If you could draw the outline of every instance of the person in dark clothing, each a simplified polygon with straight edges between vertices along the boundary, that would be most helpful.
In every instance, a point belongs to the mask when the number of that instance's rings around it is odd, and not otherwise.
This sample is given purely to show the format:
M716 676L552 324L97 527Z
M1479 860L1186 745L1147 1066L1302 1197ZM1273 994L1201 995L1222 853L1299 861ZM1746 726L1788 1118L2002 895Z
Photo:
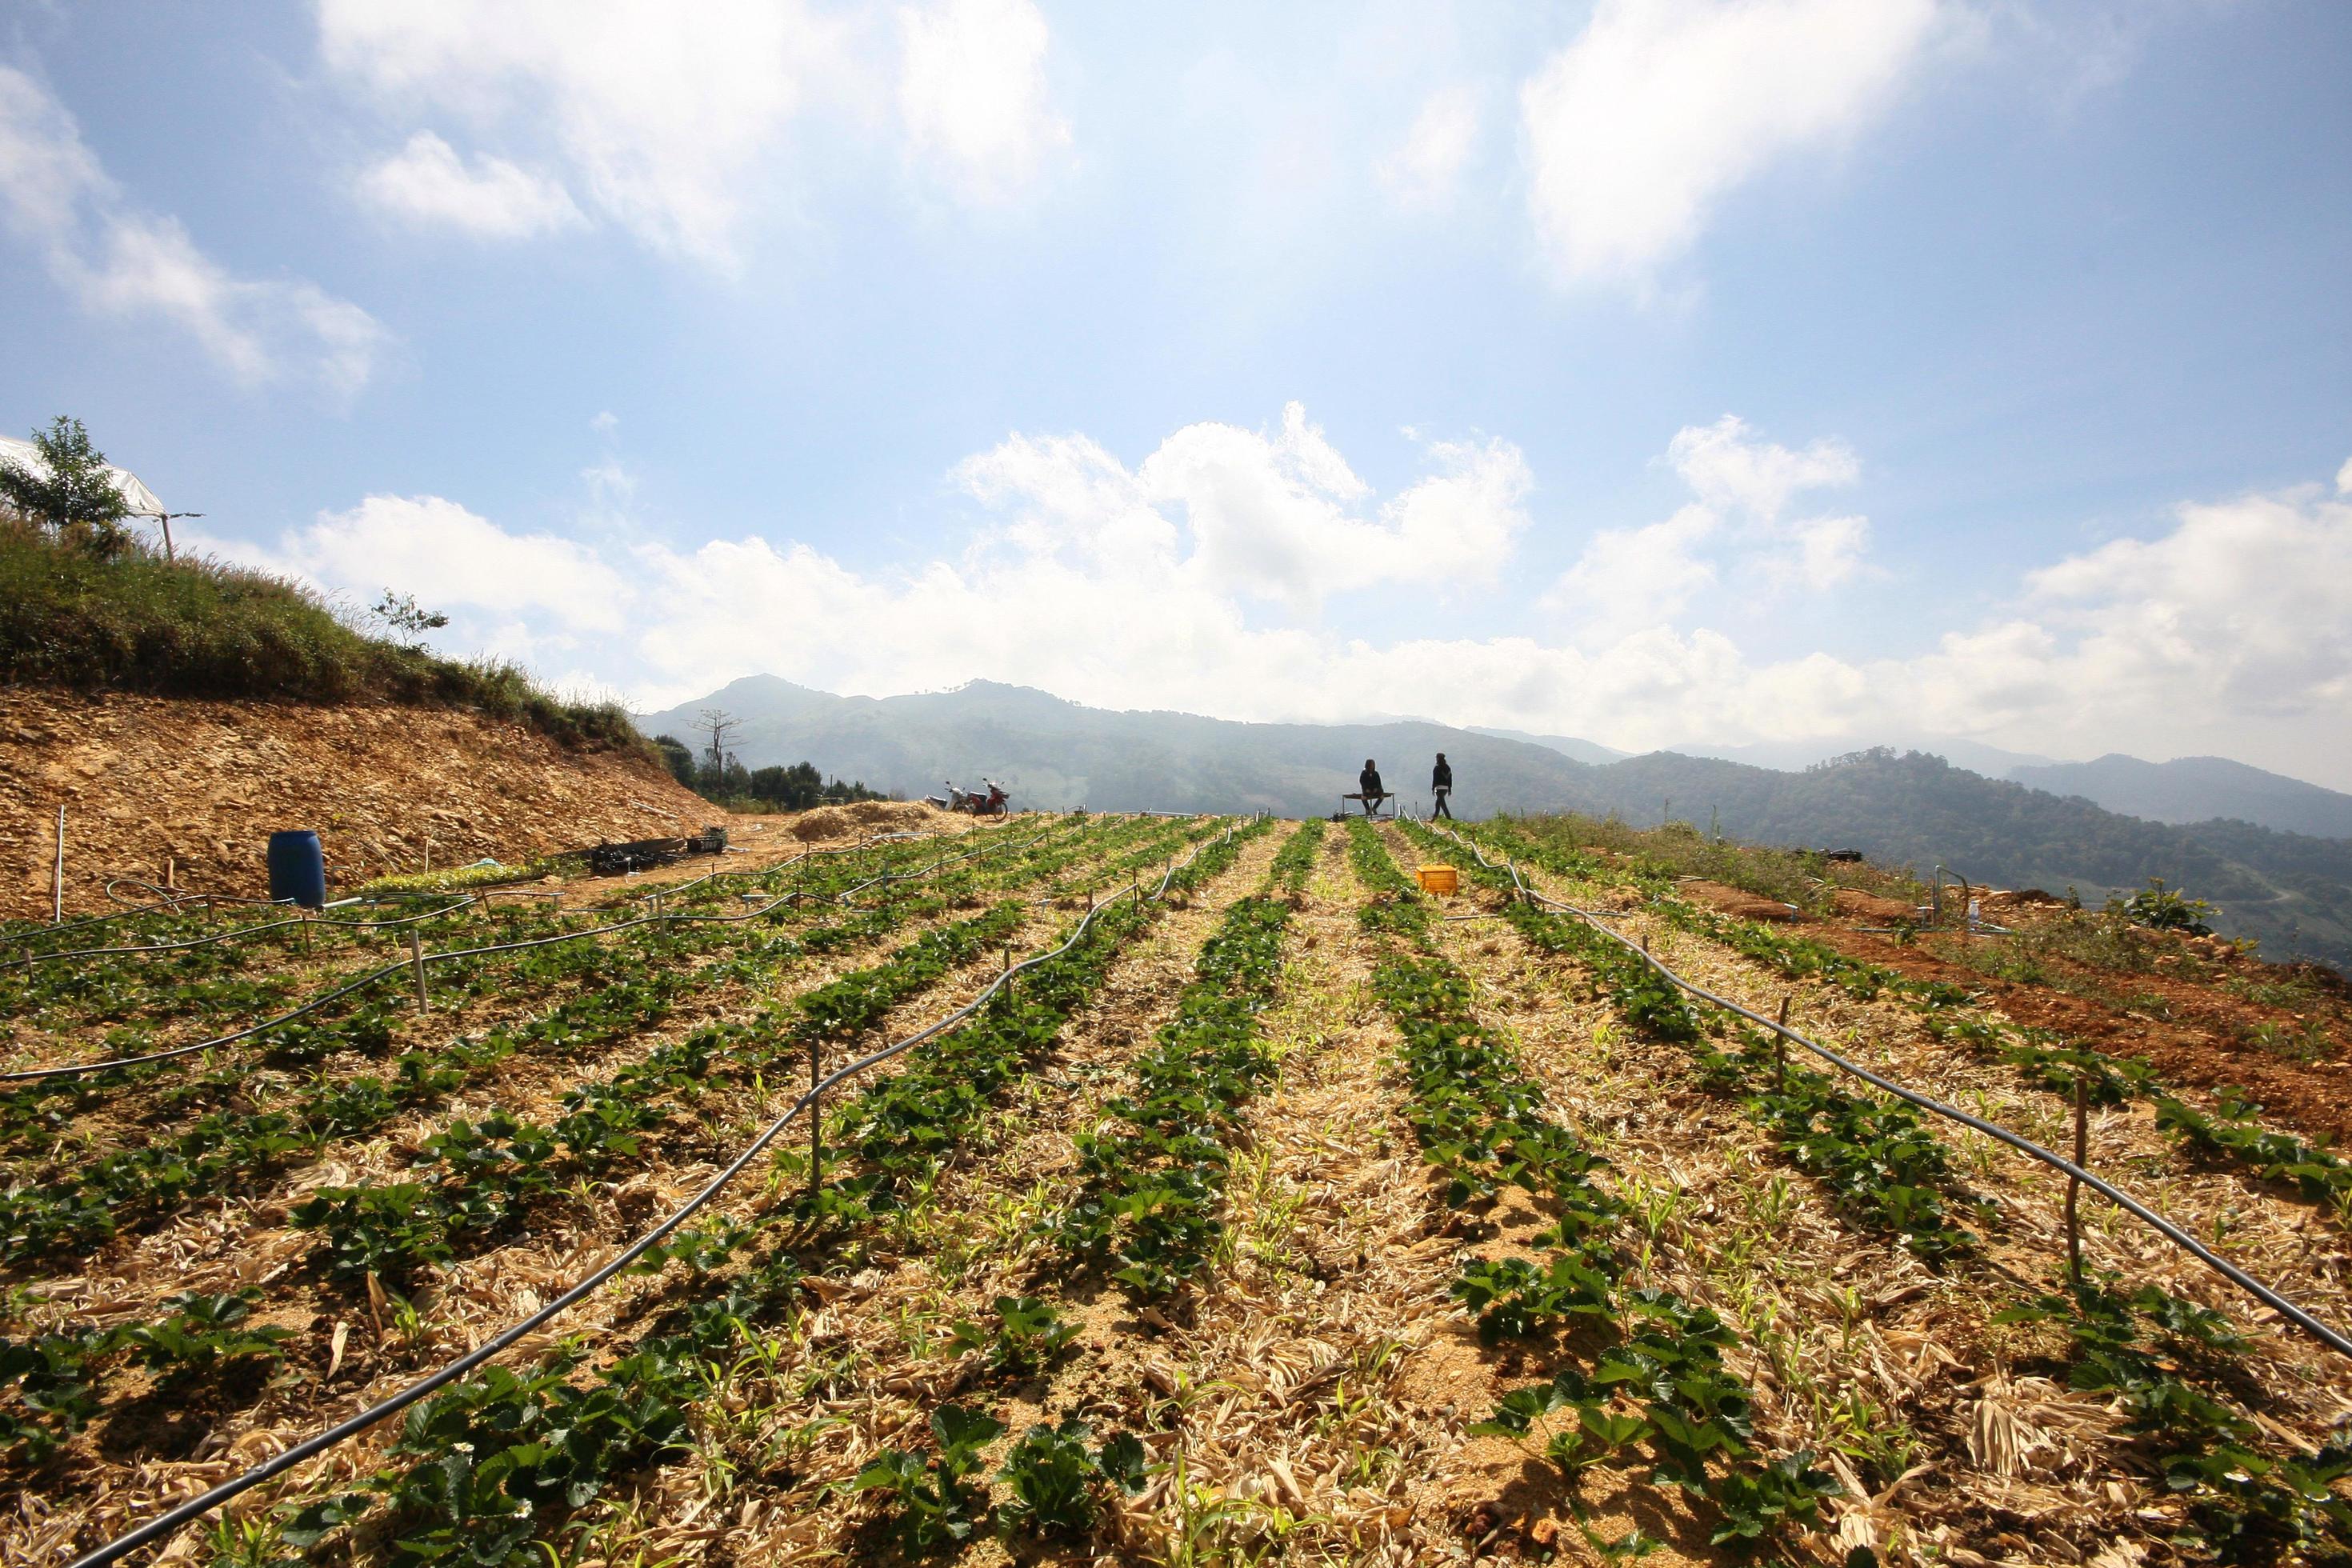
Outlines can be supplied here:
M1453 818L1447 801L1453 785L1452 771L1444 754L1441 752L1437 755L1432 776L1432 786L1435 803L1432 817Z
M1365 815L1369 816L1376 813L1379 803L1386 793L1374 760L1368 758L1360 775L1360 785Z

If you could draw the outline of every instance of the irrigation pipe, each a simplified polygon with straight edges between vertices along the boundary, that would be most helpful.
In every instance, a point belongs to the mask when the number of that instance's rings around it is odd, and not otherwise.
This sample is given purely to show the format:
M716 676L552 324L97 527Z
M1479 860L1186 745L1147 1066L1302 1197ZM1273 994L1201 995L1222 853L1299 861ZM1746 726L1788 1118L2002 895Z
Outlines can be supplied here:
M1124 889L1086 912L1066 942L1002 971L972 1001L901 1040L839 1068L804 1090L730 1163L680 1207L552 1300L464 1355L378 1403L74 1560L68 1568L102 1568L199 1519L229 1500L343 1442L465 1376L601 1288L712 1202L827 1089L935 1037L968 1019L1024 973L1063 956L1080 942L1096 920L1132 891L1139 901L1163 898L1180 866L1173 862L1149 896L1137 889ZM1212 845L1203 842L1180 863L1186 868ZM1218 843L1232 838L1230 826Z
M302 926L306 920L299 918L257 923L184 941L140 945L121 945L37 954L0 963L0 972L62 960L184 951L220 942ZM384 929L414 923L455 912L481 900L470 895L444 907L415 915L383 921L346 921L317 919L307 923L331 929Z
M2352 1340L2221 1256L2160 1214L2089 1170L2005 1128L1934 1099L1843 1058L1801 1032L1685 980L1623 934L1608 929L1586 911L1529 888L1512 860L1497 868L1476 844L1425 824L1466 848L1489 870L1507 870L1515 888L1525 900L1548 905L1581 919L1592 929L1634 953L1675 986L1809 1050L1833 1066L1910 1104L1982 1133L2086 1186L2155 1229L2158 1233L2321 1343L2341 1354L2352 1358Z
M449 950L400 960L350 981L284 1014L224 1036L162 1050L87 1063L0 1072L0 1085L37 1082L152 1064L234 1044L307 1015L333 1001L392 975L412 972L423 964L533 948L665 922L740 923L757 919L780 907L811 895L803 890L779 897L758 909L734 915L655 912L612 923L543 937ZM958 856L950 856L911 872L883 874L835 894L836 900L878 884L926 876L946 865L996 852L1003 847L992 845ZM1043 832L1026 843L1032 846L1047 836Z

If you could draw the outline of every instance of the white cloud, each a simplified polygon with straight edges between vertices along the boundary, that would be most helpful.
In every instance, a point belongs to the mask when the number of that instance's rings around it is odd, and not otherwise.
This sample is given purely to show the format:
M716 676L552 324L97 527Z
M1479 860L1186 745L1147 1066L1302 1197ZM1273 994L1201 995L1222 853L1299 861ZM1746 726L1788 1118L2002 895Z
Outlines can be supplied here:
M820 165L798 154L801 143L824 142L829 166L877 134L908 146L919 167L939 169L959 199L1001 201L1036 175L1068 134L1047 103L1044 83L1045 23L1026 0L950 0L893 26L878 3L824 11L789 0L709 0L686 7L648 0L521 0L488 6L460 0L317 0L321 56L395 118L436 110L503 148L520 143L565 166L570 196L655 249L727 271L740 265L746 229L755 216L793 210ZM902 82L903 124L888 131L892 83Z
M519 239L582 226L586 219L562 184L497 157L478 157L474 170L468 170L450 144L430 131L416 132L401 153L370 166L359 176L358 188L362 198L383 212L410 220L449 226L486 239Z
M1638 528L1604 530L1592 537L1576 563L1544 595L1539 606L1559 617L1580 645L1596 646L1674 619L1718 578L1718 565L1706 552L1724 552L1723 569L1736 578L1759 578L1772 589L1827 591L1863 571L1870 524L1861 516L1784 517L1793 500L1811 489L1852 485L1860 478L1859 459L1843 442L1822 438L1798 451L1759 438L1736 416L1725 415L1710 426L1683 427L1668 445L1665 460L1699 498L1662 522Z
M1808 489L1853 484L1861 475L1858 458L1841 442L1832 439L1818 440L1801 452L1754 438L1745 421L1727 413L1711 426L1684 427L1668 446L1667 461L1708 506L1720 510L1743 509L1765 523L1777 521L1793 496Z
M89 312L126 320L161 320L188 333L236 380L248 384L291 378L311 379L341 396L354 394L370 379L390 336L369 313L302 280L239 279L201 251L177 219L136 209L85 144L70 114L40 84L20 70L0 64L0 212L11 231L37 252L53 281Z
M1580 643L1594 647L1614 642L1639 629L1668 623L1717 578L1714 565L1700 556L1699 548L1717 531L1718 517L1705 506L1685 506L1665 521L1639 528L1601 531L1590 541L1577 563L1557 581L1542 600L1542 607L1559 617Z
M1437 208L1450 202L1461 174L1475 149L1481 128L1481 106L1475 90L1457 83L1436 90L1424 101L1401 146L1376 165L1377 176L1400 205L1408 208Z
M1520 99L1531 177L1530 209L1543 242L1564 280L1642 283L1696 240L1716 201L1781 156L1853 135L1880 112L1920 60L1938 19L1938 0L1601 0L1585 29L1524 85Z
M2347 459L2336 476L2336 489L2339 494L2352 495L2352 459Z
M1203 424L1178 431L1133 469L1085 436L1014 437L958 466L954 479L992 515L966 551L904 574L861 572L802 542L744 537L680 550L616 529L603 545L504 530L445 499L375 497L243 556L367 599L388 585L454 612L470 646L520 650L657 708L760 670L854 694L935 689L981 676L1036 685L1081 701L1276 721L1416 710L1457 722L1576 734L1633 749L1687 740L1872 742L1892 734L1969 734L2059 752L2231 751L2305 774L2352 783L2352 503L2305 489L2185 507L2149 539L2115 541L2030 573L2003 615L1945 628L1919 652L1857 661L1818 652L1759 662L1719 630L1678 624L1674 609L1715 570L1703 547L1738 530L1697 500L1664 522L1597 540L1575 584L1611 626L1565 646L1523 636L1362 637L1294 616L1252 614L1253 597L1363 579L1357 557L1369 551L1393 580L1413 580L1458 540L1506 564L1530 479L1517 451L1501 443L1427 446L1430 473L1394 495L1378 499L1303 414L1287 412L1278 431ZM1199 498L1273 519L1283 542L1264 560L1219 558L1237 542L1199 531ZM1816 519L1819 552L1836 558L1851 519ZM1649 605L1643 616L1618 616L1618 602Z
M325 592L369 599L387 588L412 595L428 607L444 611L483 611L502 618L535 613L568 629L601 632L620 630L630 590L620 574L585 545L548 533L514 534L445 498L373 495L346 511L321 513L310 526L286 534L274 548L241 545L204 535L199 547L310 583Z
M909 149L919 158L934 158L943 164L951 184L969 201L982 205L1002 202L1030 184L1049 156L1070 143L1069 127L1053 112L1044 68L1050 37L1045 18L1030 0L938 0L929 6L903 8L898 16L904 56L898 96Z

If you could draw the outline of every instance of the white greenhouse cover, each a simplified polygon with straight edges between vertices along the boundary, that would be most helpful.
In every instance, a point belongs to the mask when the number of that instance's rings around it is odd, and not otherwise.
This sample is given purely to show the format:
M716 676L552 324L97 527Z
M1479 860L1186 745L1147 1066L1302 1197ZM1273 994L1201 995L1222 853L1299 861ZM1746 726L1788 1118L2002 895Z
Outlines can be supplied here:
M163 502L135 476L121 468L110 466L107 471L119 492L122 495L131 514L161 518L167 510ZM0 460L12 462L35 474L46 476L47 467L36 444L26 440L0 436Z

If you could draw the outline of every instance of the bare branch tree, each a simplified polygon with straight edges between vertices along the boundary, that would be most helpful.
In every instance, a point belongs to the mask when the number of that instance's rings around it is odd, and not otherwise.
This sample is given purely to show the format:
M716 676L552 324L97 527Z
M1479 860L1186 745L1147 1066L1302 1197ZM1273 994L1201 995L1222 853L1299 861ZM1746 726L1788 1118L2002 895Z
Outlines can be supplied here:
M713 707L699 710L696 716L695 729L709 735L709 742L705 754L709 766L714 770L721 769L725 758L727 739L740 729L742 721L723 710Z

